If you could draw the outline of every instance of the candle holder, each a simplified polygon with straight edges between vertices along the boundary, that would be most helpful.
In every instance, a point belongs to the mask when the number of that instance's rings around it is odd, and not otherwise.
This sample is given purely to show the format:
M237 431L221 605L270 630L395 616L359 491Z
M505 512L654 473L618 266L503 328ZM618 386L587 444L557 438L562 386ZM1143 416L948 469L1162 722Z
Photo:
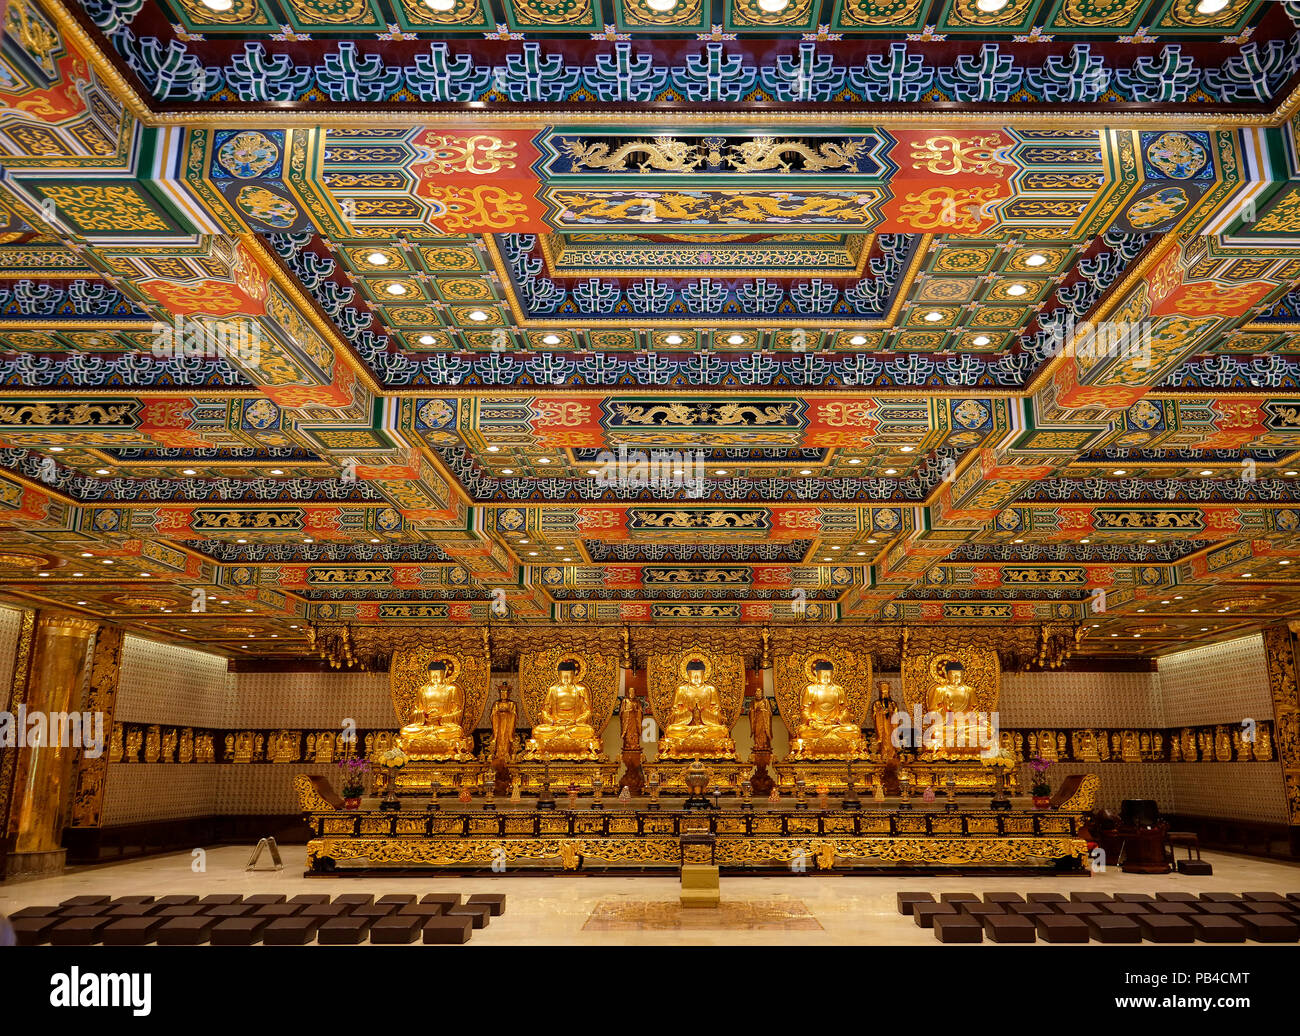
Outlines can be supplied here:
M795 782L796 790L795 794L796 804L796 809L803 810L807 808L806 793L806 780L802 777L798 777Z
M430 799L426 807L426 811L431 812L435 812L440 810L440 805L438 801L440 790L440 782L435 779L431 781L430 792Z
M649 808L657 811L660 807L660 780L658 772L656 771L651 773L648 781L650 794Z
M945 782L945 793L946 799L944 809L949 812L954 811L959 807L955 798L956 790L956 780L950 775Z
M753 784L751 780L746 779L741 783L742 799L742 809L749 810L753 809L752 795L753 793Z
M900 800L899 809L909 810L912 808L911 799L911 783L910 778L904 775L900 774L899 778Z
M602 798L603 782L600 777L594 777L592 781L592 798L591 809L602 809L603 805Z
M482 780L484 792L484 800L482 806L484 810L492 811L496 811L495 794L495 775L494 771L489 770L484 773Z

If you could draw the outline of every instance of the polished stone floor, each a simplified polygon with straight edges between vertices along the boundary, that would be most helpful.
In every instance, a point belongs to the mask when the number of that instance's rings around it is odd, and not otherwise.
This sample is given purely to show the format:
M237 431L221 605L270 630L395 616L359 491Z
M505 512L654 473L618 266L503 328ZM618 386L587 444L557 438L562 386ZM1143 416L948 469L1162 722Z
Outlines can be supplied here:
M1300 891L1300 865L1221 853L1204 853L1216 872L1210 877L1132 875L1113 870L1091 876L1055 877L912 877L803 874L777 877L722 877L722 908L682 910L678 904L679 881L671 877L536 876L379 878L304 878L304 848L283 846L284 870L244 872L251 847L229 846L207 850L202 873L189 852L72 870L60 877L0 886L0 912L11 912L24 906L56 903L79 894L260 893L341 892L505 892L507 912L473 935L470 945L847 945L852 944L937 945L933 935L896 912L896 891L1070 891L1083 889L1110 892Z

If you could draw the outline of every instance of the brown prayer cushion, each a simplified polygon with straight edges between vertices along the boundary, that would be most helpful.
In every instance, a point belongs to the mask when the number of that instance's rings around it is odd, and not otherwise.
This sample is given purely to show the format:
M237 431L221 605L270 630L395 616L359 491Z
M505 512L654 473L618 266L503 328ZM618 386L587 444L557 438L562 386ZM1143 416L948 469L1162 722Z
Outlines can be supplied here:
M350 911L349 905L343 904L320 903L305 906L298 915L307 918L315 918L321 921L336 917L349 915Z
M488 906L492 916L500 916L504 913L506 898L505 894L491 893L472 894L466 902L470 905L484 904Z
M96 905L84 905L60 907L59 913L62 918L81 918L105 915L113 908L107 904L100 904Z
M1154 943L1192 943L1195 937L1195 929L1186 917L1162 914L1136 915L1135 920L1142 932L1145 939Z
M212 929L217 922L216 918L201 914L188 916L176 917L164 921L163 925L155 932L155 941L160 945L197 945L208 942Z
M1016 913L995 915L987 915L982 919L985 934L995 943L1032 943L1036 941L1036 925L1032 919Z
M959 905L959 912L980 921L986 916L996 914L1006 914L1003 904L973 903L963 901Z
M155 911L155 916L167 918L189 917L206 915L206 908L197 902L186 905L169 906Z
M378 901L378 905L392 905L398 907L417 902L417 897L412 894L391 894L382 896Z
M244 898L243 902L257 907L269 905L281 904L285 903L287 897L282 894L255 894Z
M301 905L282 902L258 906L253 915L273 919L291 917L297 915L302 909Z
M1027 901L1031 903L1062 903L1067 901L1063 894L1051 892L1034 892L1027 895Z
M245 903L236 903L234 904L219 904L208 907L206 913L210 916L221 919L234 918L251 915L256 911L257 906Z
M1300 924L1295 919L1275 914L1246 914L1237 918L1246 930L1250 939L1259 942L1295 942L1300 940Z
M156 915L156 909L152 903L135 903L130 904L112 905L104 916L116 918L129 918Z
M463 914L447 915L439 915L428 917L422 928L422 941L426 944L464 944L470 940L473 928L472 917Z
M472 904L466 904L457 907L453 907L447 911L447 915L455 915L464 914L471 917L474 929L486 928L491 916L490 908L486 905Z
M7 916L12 920L45 917L61 917L59 906L27 906Z
M1226 902L1208 901L1198 904L1200 913L1205 914L1227 916L1235 916L1246 912L1246 904L1239 902Z
M933 926L934 917L939 914L954 914L958 913L956 904L950 903L915 903L913 907L912 916L918 927L929 928Z
M1038 937L1047 943L1085 943L1089 941L1089 929L1082 917L1058 914L1038 915L1035 919Z
M413 903L401 907L397 912L398 914L419 916L425 919L445 914L446 910L445 905L438 903Z
M1148 913L1153 913L1171 916L1180 916L1200 913L1199 906L1193 902L1156 902L1149 905Z
M1076 903L1102 903L1111 902L1114 897L1109 893L1090 891L1078 891L1070 893L1070 901Z
M1198 901L1198 897L1194 894L1185 892L1162 892L1154 894L1157 902L1183 903L1193 903Z
M1235 893L1211 892L1207 892L1200 895L1200 900L1206 902L1231 903L1237 903L1241 901L1240 895Z
M370 906L374 904L374 898L373 894L356 893L347 893L336 896L333 903L352 906Z
M1035 916L1045 914L1056 914L1054 904L1029 902L1027 903L1011 903L1007 905L1011 912L1031 919Z
M92 945L100 942L101 932L113 921L111 917L76 917L59 921L49 932L49 942L54 945L79 946Z
M418 901L422 904L442 904L444 907L444 913L452 907L461 905L462 899L461 895L456 893L428 893Z
M1266 914L1273 914L1285 917L1295 916L1291 906L1285 902L1263 901L1249 901L1244 904L1246 908L1246 914L1239 915L1239 919L1249 914L1259 915Z
M940 902L951 903L966 901L981 902L980 897L974 893L968 892L949 892L940 894Z
M1237 943L1245 941L1247 930L1240 922L1233 917L1217 914L1189 915L1188 920L1193 924L1198 941L1216 943Z
M372 904L355 907L351 912L351 916L365 919L371 922L391 915L396 912L397 908L396 904Z
M1131 916L1144 914L1148 912L1148 905L1140 902L1113 902L1102 904L1103 911L1111 915L1124 916Z
M300 916L287 916L272 919L262 933L263 945L305 945L314 939L320 922L316 919Z
M243 898L240 894L211 894L202 898L199 902L205 906L230 905L241 903Z
M405 914L393 914L375 920L370 929L370 940L372 944L409 944L417 939L426 919L417 915Z
M37 916L20 918L13 918L11 922L19 946L41 945L49 941L49 934L56 924L62 923L62 919L56 914L42 917Z
M161 897L154 901L155 907L159 909L176 906L184 906L198 904L199 900L196 895L174 894Z
M329 894L323 893L302 893L292 897L287 902L305 907L316 905L327 904L331 901Z
M1104 912L1103 908L1104 904L1095 902L1069 902L1055 904L1055 909L1058 914L1070 916L1082 916Z
M1137 922L1131 917L1107 913L1090 915L1085 919L1091 938L1103 943L1138 943L1142 941L1142 931Z
M1114 897L1114 901L1128 903L1151 903L1156 900L1151 894L1143 893L1116 893Z
M271 922L267 918L250 915L248 916L232 916L218 921L211 930L210 941L212 945L230 945L243 946L252 945L260 941L263 930Z
M91 906L105 906L110 903L111 897L107 895L78 895L63 901L59 904L60 908L80 907Z
M899 891L897 895L897 905L899 913L906 916L913 916L913 906L918 903L935 903L933 894L928 892L905 892Z
M1020 903L1026 902L1024 896L1016 892L989 892L984 894L984 902L989 903L999 903L1003 904Z
M1278 892L1243 892L1241 895L1242 900L1249 902L1273 902L1278 903L1285 902L1285 898Z
M157 931L166 923L166 919L158 916L138 916L123 918L112 922L103 930L102 937L103 945L145 945L153 942Z
M936 939L942 943L980 943L983 938L983 928L979 920L964 914L936 915L932 926Z
M154 904L155 898L150 895L128 895L116 897L112 901L112 905L115 907L127 905Z
M349 915L343 915L323 921L317 931L317 942L324 945L355 945L364 942L369 932L369 924L367 920Z

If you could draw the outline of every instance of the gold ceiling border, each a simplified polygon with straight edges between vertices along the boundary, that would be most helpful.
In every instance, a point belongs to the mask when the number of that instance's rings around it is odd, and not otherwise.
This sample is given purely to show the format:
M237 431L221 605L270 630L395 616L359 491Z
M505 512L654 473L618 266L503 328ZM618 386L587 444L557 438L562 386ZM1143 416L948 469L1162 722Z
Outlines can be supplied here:
M871 655L858 653L838 645L827 647L815 647L789 653L777 652L774 658L774 690L780 712L792 737L801 717L804 688L816 680L814 665L820 661L830 662L833 667L832 682L839 685L845 693L853 723L860 728L864 725L874 692L872 682L873 676Z
M526 651L519 655L520 692L525 720L530 727L537 724L549 688L558 682L558 665L566 660L579 666L573 681L585 687L592 713L589 722L598 735L602 734L613 714L614 705L618 694L619 670L617 654L589 653L572 647L566 640L563 646L556 646L537 651Z

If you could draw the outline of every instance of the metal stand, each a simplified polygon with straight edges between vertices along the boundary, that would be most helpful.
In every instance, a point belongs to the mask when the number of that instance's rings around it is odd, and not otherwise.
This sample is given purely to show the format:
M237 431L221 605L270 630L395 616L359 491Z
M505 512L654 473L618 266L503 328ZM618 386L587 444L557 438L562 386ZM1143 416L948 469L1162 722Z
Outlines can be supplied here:
M268 849L273 865L272 869L277 871L283 869L282 860L274 837L263 837L256 845L245 868L246 871L258 869L255 866L264 849Z

